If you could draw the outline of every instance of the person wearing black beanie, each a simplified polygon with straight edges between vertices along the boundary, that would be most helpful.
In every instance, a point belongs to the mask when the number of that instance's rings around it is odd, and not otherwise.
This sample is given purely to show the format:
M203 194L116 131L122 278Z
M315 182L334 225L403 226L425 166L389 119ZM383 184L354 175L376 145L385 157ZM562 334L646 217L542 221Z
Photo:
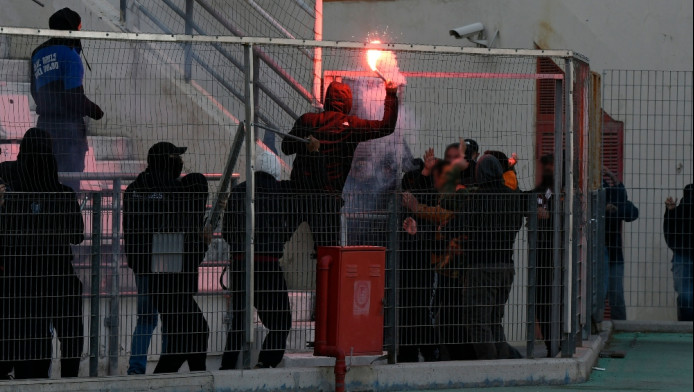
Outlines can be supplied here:
M36 111L38 115L37 127L49 132L53 140L53 148L60 172L84 172L84 160L88 147L86 133L85 116L98 120L102 118L104 114L100 107L86 97L83 84L84 70L80 56L83 48L79 39L63 38L51 38L33 51L31 58L31 93L36 105ZM81 30L82 24L80 14L68 8L63 8L52 15L49 19L49 29L76 31ZM79 192L79 179L64 183Z

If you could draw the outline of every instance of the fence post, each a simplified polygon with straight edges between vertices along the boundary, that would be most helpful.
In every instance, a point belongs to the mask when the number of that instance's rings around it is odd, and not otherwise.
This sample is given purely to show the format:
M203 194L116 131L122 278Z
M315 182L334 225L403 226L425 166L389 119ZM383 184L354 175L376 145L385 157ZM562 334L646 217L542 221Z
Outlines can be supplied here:
M393 364L397 363L397 354L399 350L399 338L398 315L398 285L399 277L397 265L399 246L398 240L399 232L398 227L399 205L399 191L393 192L393 199L391 203L391 210L388 219L389 244L386 262L386 280L388 288L386 292L386 325L390 324L390 334L386 335L386 344L389 364Z
M121 188L121 179L117 178L113 180L112 201L112 239L111 243L112 261L112 272L110 288L110 301L109 314L106 324L109 330L109 340L108 344L109 348L109 375L118 375L119 334L119 298L120 294L119 275L121 263L120 242L120 227L121 221L120 217L121 205L121 200L120 196Z
M528 300L527 313L527 348L526 350L528 358L534 358L536 319L536 280L537 250L538 228L537 203L537 194L529 194L528 203L528 278L527 296Z
M184 67L184 77L186 81L190 81L192 76L192 62L193 58L192 53L192 44L189 42L185 44L184 51L184 59L185 62ZM193 14L194 0L186 0L185 21L185 35L192 35L193 31Z
M121 23L125 23L126 21L127 4L127 0L120 0L120 19Z
M255 190L254 183L255 145L256 139L253 121L255 113L254 98L254 61L253 44L244 44L245 97L246 161L246 193L245 204L246 212L245 255L245 300L245 321L244 325L245 341L243 356L243 362L244 368L250 368L250 353L251 345L254 341L254 323L252 310L254 306L254 238L255 216L254 206Z
M89 373L90 377L98 377L99 348L100 318L100 296L101 276L100 272L101 262L101 210L102 198L100 193L94 193L92 200L91 255L91 273L90 320L90 354Z
M551 324L550 328L551 332L550 357L556 356L559 350L558 339L561 333L561 316L562 272L563 262L561 249L562 243L562 214L563 210L561 201L563 174L562 170L563 162L563 131L564 127L563 116L563 111L564 103L563 96L564 92L562 80L557 80L555 84L554 158L555 163L554 176L554 187L552 196L556 199L552 202L553 232L553 260L552 264L553 268L552 285Z
M573 93L574 89L574 63L572 58L565 58L565 81L564 85L565 113L565 126L564 133L565 137L564 162L564 187L565 191L564 200L563 242L564 278L564 289L563 293L564 303L563 341L561 347L563 357L572 357L575 344L575 330L576 314L575 310L577 301L576 294L576 266L578 261L576 249L577 241L574 240L578 215L573 214L576 210L574 190L574 149L575 145L573 123L574 115L573 111L574 107Z

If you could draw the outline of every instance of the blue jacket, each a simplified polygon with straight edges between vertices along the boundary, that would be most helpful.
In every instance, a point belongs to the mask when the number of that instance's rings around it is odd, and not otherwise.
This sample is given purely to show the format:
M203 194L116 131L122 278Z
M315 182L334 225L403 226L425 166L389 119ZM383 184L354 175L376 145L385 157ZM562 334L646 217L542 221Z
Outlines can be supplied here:
M602 184L606 189L606 200L607 204L614 204L617 208L616 212L605 212L605 244L607 249L610 262L624 262L624 258L622 248L622 223L635 221L639 215L639 210L628 198L624 185L620 183L611 188L607 183Z
M81 45L79 40L54 38L49 40L35 49L32 54L31 61L31 93L37 107L37 113L42 116L66 119L80 119L85 116L99 119L104 115L99 107L86 97L83 86L84 68L80 57Z

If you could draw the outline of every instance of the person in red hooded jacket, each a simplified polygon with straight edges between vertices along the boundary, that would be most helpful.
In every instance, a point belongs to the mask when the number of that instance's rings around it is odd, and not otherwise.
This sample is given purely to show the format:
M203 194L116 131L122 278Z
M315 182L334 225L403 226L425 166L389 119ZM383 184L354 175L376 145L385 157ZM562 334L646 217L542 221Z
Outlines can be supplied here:
M392 82L387 82L383 116L382 120L366 120L350 114L352 107L352 92L348 85L338 82L332 82L327 89L323 112L303 114L296 122L289 135L309 139L309 144L286 138L282 142L282 152L287 155L296 155L291 174L292 189L301 195L298 199L296 211L300 223L306 221L311 226L316 246L338 245L339 241L340 213L343 203L341 195L352 164L355 151L359 143L387 136L394 132L398 114L397 85Z

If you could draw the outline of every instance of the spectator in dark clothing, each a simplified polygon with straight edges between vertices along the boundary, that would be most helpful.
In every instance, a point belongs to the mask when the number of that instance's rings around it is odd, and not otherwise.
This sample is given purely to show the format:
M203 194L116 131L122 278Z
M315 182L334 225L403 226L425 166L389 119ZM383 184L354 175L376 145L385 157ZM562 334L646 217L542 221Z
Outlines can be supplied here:
M148 154L148 167L125 191L123 221L125 244L129 267L149 285L152 305L161 315L166 346L154 373L176 372L186 360L191 371L205 370L209 328L203 315L193 296L197 292L198 268L204 257L209 241L203 234L205 208L208 195L207 181L202 174L194 173L180 177L183 166L181 155L186 151L186 147L177 147L170 143L160 142L151 147ZM139 295L148 295L138 286Z
M465 154L462 153L460 147L460 143L454 143L447 146L444 155L444 159L449 162L454 162L464 158L467 162L467 168L461 171L461 179L460 184L467 187L474 186L475 184L475 172L476 158L479 154L477 153L478 145L473 139L465 139ZM470 150L466 149L470 146Z
M287 284L279 261L283 254L284 246L291 236L294 228L290 224L287 199L291 191L288 182L276 180L271 174L264 172L255 172L255 210L254 303L261 321L269 331L263 342L256 368L274 368L281 362L286 348L287 339L292 325L292 321ZM223 235L230 247L231 267L230 281L232 285L232 319L220 370L235 369L244 339L243 326L246 318L245 305L245 295L249 290L244 287L245 279L246 210L245 206L246 182L233 187L224 220Z
M547 349L548 357L552 356L551 348L553 340L558 348L559 336L552 336L552 310L553 300L552 293L554 285L560 285L560 282L554 283L554 269L555 265L554 256L554 211L556 198L554 194L554 157L552 153L541 157L540 162L540 180L536 187L528 192L537 198L537 239L535 281L535 314ZM558 259L555 263L561 263Z
M502 166L503 173L504 183L508 188L514 191L518 191L519 189L518 181L516 172L514 167L517 161L517 156L514 152L510 159L504 152L492 150L487 150L484 154L490 154L497 158Z
M442 208L456 212L447 226L453 240L449 246L455 250L451 262L460 272L459 278L463 287L460 307L444 307L441 311L454 313L448 317L442 314L442 324L446 323L451 331L449 336L455 337L458 343L448 345L449 354L465 357L469 355L458 353L471 347L475 359L498 359L518 357L519 353L506 342L502 325L504 310L515 275L513 252L515 238L522 224L523 212L522 197L504 185L502 167L498 160L490 155L483 155L478 161L476 167L476 189L466 192L458 193L457 197L444 199Z
M80 56L82 49L80 39L58 38L51 38L33 51L31 58L31 93L35 101L38 118L37 127L48 131L53 139L53 148L60 172L84 172L84 159L88 148L85 123L83 117L87 116L97 120L101 119L104 114L100 107L86 97L83 84L84 70ZM52 15L49 20L49 28L57 30L81 30L81 16L68 8L63 8ZM79 191L79 179L64 182L76 191Z
M84 238L84 225L79 205L74 192L59 182L57 164L52 151L50 135L45 131L33 128L27 132L22 140L17 161L0 164L0 176L12 189L5 196L1 211L0 230L0 247L4 274L3 295L11 295L11 299L3 304L3 317L10 317L10 321L4 320L6 331L5 340L1 345L2 351L12 363L15 379L50 377L50 368L52 356L52 337L51 328L55 330L61 346L61 377L77 377L83 348L84 336L82 317L82 285L72 265L73 255L71 245L81 243Z
M391 82L387 83L383 118L379 120L367 120L349 115L352 108L352 93L348 85L333 81L327 89L323 113L305 113L296 122L289 135L310 139L309 145L286 137L282 143L282 152L287 155L296 155L291 174L292 189L296 192L301 193L295 210L299 215L297 225L304 221L308 222L313 233L316 246L337 245L339 241L340 212L343 205L342 194L343 188L351 167L355 151L359 143L389 135L394 132L398 114L397 86Z
M478 159L480 155L479 150L479 146L478 144L475 140L471 139L464 139L465 145L466 143L465 157L468 161L472 161L477 162Z
M611 311L611 320L626 320L626 309L624 293L624 257L622 247L622 232L623 222L633 222L639 217L639 210L628 198L626 190L615 174L604 167L604 171L612 183L605 181L603 185L606 189L605 229L606 263L608 272L605 277L605 287Z
M416 221L413 213L404 212L402 216L403 226L400 242L399 291L399 332L400 348L398 352L398 362L418 362L420 353L426 361L432 361L437 359L434 324L435 310L434 296L436 288L436 276L432 267L431 260L432 246L435 242L436 226L425 220ZM405 174L402 181L402 191L411 192L414 197L420 204L436 205L436 191L425 178L422 174L422 166ZM437 178L441 173L437 168Z
M693 321L694 308L694 271L693 264L694 254L693 250L694 240L694 185L690 184L684 188L683 197L677 206L676 200L671 197L666 200L666 209L664 220L663 230L666 242L673 252L672 269L674 284L677 295L677 313L679 321Z

